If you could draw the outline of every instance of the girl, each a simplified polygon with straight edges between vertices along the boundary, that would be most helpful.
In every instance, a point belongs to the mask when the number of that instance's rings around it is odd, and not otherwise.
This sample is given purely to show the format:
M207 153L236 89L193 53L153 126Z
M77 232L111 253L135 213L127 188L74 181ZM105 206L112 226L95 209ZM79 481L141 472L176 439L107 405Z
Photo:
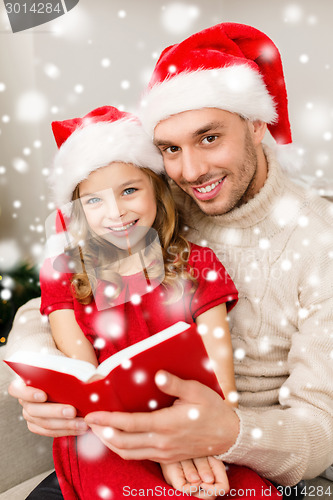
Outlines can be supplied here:
M233 372L232 349L226 314L237 302L237 291L222 265L211 250L189 243L180 233L181 222L166 179L160 154L142 130L136 118L115 108L106 106L93 111L83 118L53 123L53 130L59 150L55 159L51 182L56 203L69 218L58 212L58 224L70 234L71 240L64 257L45 262L41 271L42 313L48 315L54 340L61 351L68 356L88 361L96 365L116 352L181 320L190 323L195 322L203 333L202 337L227 402L236 406L236 390ZM137 488L141 484L146 488L165 485L156 464L149 462L126 462L106 448L92 461L83 451L79 441L85 438L55 438L54 457L56 470L64 498L98 498L97 490L102 486L111 490L115 498L120 498L124 486ZM201 493L200 499L217 496L211 491L227 491L229 486L223 463L212 457L161 466L165 480L175 488L187 490L195 484ZM160 249L163 259L158 259Z

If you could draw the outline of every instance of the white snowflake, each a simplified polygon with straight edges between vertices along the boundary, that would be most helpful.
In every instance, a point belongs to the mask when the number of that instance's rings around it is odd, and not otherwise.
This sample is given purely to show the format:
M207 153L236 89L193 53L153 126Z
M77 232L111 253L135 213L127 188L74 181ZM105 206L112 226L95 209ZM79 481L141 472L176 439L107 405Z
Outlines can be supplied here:
M21 253L20 249L16 240L10 239L5 239L0 242L0 269L3 271L9 271L17 265L21 258Z
M155 381L158 386L162 386L166 384L167 382L167 377L165 374L161 373L160 373L155 376Z
M234 352L234 357L238 360L242 360L244 359L246 354L245 350L241 348L237 348Z
M216 327L215 329L214 327L213 334L215 338L222 338L224 336L225 332L223 328L221 327Z
M307 54L303 54L299 57L299 61L303 64L305 64L309 62L309 56Z
M290 4L285 7L283 11L284 21L288 23L296 24L300 22L303 16L303 11L301 7L297 4Z
M132 304L136 305L140 304L142 299L141 299L140 295L136 294L134 294L131 296L131 300Z
M200 414L199 410L196 408L190 408L188 411L188 418L191 420L197 420L199 418Z
M5 289L2 290L0 295L2 300L6 301L10 300L11 296L12 298L12 294L11 290L5 288Z
M123 80L120 85L123 90L126 90L130 88L130 82L127 80Z
M212 270L208 272L206 278L207 281L216 281L218 277L218 275L216 271Z
M274 205L273 215L276 221L279 225L283 227L292 222L299 212L299 202L292 197L284 196Z
M114 429L110 427L105 427L102 432L104 437L107 439L111 439L114 435Z
M208 332L208 328L207 325L203 324L201 324L197 326L197 330L200 335L204 335Z
M59 69L55 64L51 63L48 63L44 65L44 72L48 77L52 79L56 79L59 78L60 74L61 74Z
M29 90L20 95L16 103L16 116L18 121L28 123L38 123L43 120L46 116L48 112L49 106L48 101L44 94L39 91L35 90Z
M285 399L289 397L290 395L290 389L286 386L282 386L279 391L279 395L281 399Z
M130 359L126 359L122 361L121 366L123 369L127 369L131 368L132 364L132 361Z
M77 447L78 455L82 457L87 460L96 460L102 457L105 453L107 449L103 444L99 438L91 432L88 432L83 435L77 438Z
M111 500L113 497L113 493L111 489L106 486L102 485L99 485L97 488L97 493L98 497L104 500Z
M97 338L94 342L94 347L97 349L103 349L105 346L106 345L106 341L105 340L101 338Z
M23 159L19 157L15 158L14 158L12 162L13 167L16 171L20 173L24 173L28 172L29 168L29 166L27 162Z
M120 338L124 335L125 329L124 317L116 311L108 310L103 312L102 312L97 316L95 324L95 330L99 337L107 339L111 338L112 340L116 340Z
M110 67L111 63L110 59L108 58L103 58L101 61L101 65L103 68L107 68Z
M266 238L261 238L259 241L259 248L263 250L269 249L270 247L270 241Z
M228 395L228 399L230 403L234 403L238 402L239 398L239 395L237 391L231 391Z
M254 428L253 430L252 428L251 434L254 439L260 439L262 437L263 433L262 429L258 428Z
M162 24L166 30L170 33L175 34L179 34L184 33L190 29L193 23L200 15L200 11L198 7L194 5L189 5L184 3L178 2L174 2L162 7Z
M133 374L134 382L139 385L145 382L147 378L147 375L145 371L143 370L136 370Z
M284 271L289 271L292 267L292 262L289 260L288 259L284 259L283 261L282 259L281 265L281 269Z
M84 90L84 86L81 84L76 84L74 88L74 91L78 94L84 93L83 92Z

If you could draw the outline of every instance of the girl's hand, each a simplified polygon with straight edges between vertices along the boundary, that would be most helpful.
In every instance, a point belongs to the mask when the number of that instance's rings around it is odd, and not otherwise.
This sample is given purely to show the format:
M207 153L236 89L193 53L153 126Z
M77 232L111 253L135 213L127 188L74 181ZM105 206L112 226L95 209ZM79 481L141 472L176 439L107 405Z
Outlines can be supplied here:
M11 396L18 398L19 402L23 408L23 416L27 423L29 430L34 433L45 436L56 437L84 434L89 428L82 418L76 417L76 412L75 408L69 405L53 403L48 403L46 394L41 390L26 386L21 380L16 380L10 384L8 391Z
M176 489L193 496L197 498L206 499L210 499L222 496L229 492L229 484L224 464L219 460L213 457L203 457L198 459L187 460L171 464L161 464L162 471L166 482Z

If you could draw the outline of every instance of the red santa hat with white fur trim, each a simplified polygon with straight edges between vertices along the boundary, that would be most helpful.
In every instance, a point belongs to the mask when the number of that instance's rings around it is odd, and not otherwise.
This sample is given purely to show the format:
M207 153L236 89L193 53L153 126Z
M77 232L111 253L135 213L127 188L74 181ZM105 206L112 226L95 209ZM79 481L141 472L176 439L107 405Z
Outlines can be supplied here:
M147 90L141 102L141 120L148 134L152 136L156 125L161 121L171 116L185 111L210 107L217 108L236 113L249 120L260 120L266 123L271 134L278 145L277 150L280 161L286 170L294 170L299 162L295 149L286 148L292 141L288 112L288 102L281 58L277 47L265 34L250 26L233 23L222 23L197 33L180 43L166 48L162 53L157 63Z
M53 166L49 181L53 194L54 201L59 209L71 201L74 189L82 181L87 178L90 173L113 162L119 162L130 163L138 167L146 167L159 174L164 172L163 161L160 153L144 130L137 117L127 112L123 112L112 106L105 106L93 110L82 118L78 118L62 121L52 122L52 130L59 149L54 159Z

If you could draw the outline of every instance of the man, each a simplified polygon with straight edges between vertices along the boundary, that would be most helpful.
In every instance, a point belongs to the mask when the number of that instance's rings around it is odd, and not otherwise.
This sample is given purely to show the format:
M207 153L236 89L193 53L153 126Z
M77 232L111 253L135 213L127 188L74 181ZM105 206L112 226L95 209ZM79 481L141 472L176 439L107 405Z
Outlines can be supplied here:
M262 33L248 26L224 23L196 34L164 51L157 63L143 106L143 123L163 155L166 171L181 189L177 193L189 227L188 236L192 241L205 242L215 251L233 279L239 291L240 301L229 316L235 356L236 383L239 394L239 410L233 411L210 389L192 381L183 381L167 373L161 390L178 397L178 404L170 408L146 414L97 413L88 415L86 421L107 446L126 459L148 459L167 462L206 455L217 455L224 461L248 466L276 483L294 485L303 478L311 478L322 472L333 461L332 363L333 341L333 278L332 230L333 212L330 204L294 184L284 175L273 151L261 144L267 127L281 150L291 143L284 78L279 52L271 40ZM35 398L45 401L45 394L30 388L11 385L10 391L13 396L21 398L29 428L34 432L54 436L85 432L86 423L74 417L75 411L67 406L32 402ZM189 419L189 410L197 408L198 419ZM112 437L105 438L104 427L113 428Z

